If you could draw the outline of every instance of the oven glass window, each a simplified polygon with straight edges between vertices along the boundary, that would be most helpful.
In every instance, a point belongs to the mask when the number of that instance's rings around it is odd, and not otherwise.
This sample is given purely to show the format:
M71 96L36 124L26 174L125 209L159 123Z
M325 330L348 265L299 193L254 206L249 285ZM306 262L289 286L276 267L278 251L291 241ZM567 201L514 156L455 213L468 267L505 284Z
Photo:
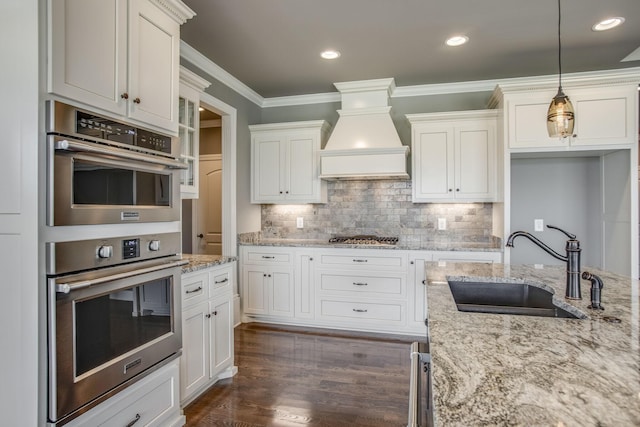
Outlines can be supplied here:
M90 299L75 301L75 350L76 376L81 375L127 352L145 344L172 331L172 298L171 289L172 277L167 277L142 284L131 288L119 290L109 294L97 296Z
M116 205L139 206L170 206L171 175L138 171L103 165L79 159L75 159L73 163L73 203L77 205Z

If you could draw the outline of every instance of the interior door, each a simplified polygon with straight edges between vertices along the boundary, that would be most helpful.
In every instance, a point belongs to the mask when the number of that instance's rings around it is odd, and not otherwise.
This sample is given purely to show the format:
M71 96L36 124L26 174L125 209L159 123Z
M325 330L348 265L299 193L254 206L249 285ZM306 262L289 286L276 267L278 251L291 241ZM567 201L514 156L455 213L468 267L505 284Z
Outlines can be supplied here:
M200 157L199 168L199 199L194 200L195 205L194 209L197 219L194 223L197 225L194 230L195 236L194 252L200 254L222 255L222 159L221 155L204 155Z

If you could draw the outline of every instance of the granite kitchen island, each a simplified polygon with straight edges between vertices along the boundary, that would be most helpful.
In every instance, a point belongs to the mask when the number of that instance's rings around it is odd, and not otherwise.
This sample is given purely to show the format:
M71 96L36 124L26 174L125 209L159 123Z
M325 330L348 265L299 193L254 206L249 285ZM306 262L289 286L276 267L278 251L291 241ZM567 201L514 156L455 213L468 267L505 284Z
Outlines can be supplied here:
M583 300L573 301L565 300L565 266L546 266L541 269L530 266L512 266L500 264L445 263L426 262L428 313L432 359L436 426L502 425L558 426L640 426L640 323L639 284L637 280L586 267L582 269L600 276L604 283L602 301L605 311L588 310L590 281L581 280ZM584 319L572 319L462 312L458 311L446 279L463 280L523 282L555 291L556 305L581 315ZM608 322L607 317L619 318L620 323Z

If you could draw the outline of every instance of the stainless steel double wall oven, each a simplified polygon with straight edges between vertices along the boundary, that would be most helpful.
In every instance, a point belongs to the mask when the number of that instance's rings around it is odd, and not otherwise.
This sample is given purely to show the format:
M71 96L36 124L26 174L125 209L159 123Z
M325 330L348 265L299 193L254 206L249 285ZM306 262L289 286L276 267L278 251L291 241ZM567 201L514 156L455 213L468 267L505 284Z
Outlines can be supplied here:
M108 226L109 237L102 237L106 224L171 222L180 220L179 171L185 165L177 159L177 138L153 132L110 119L86 110L53 101L47 104L47 226L80 226L84 240L59 239L46 243L46 277L48 348L48 419L51 424L61 426L178 356L182 346L180 291L181 267L181 232L136 235L131 226L122 226L123 233L113 238L113 225Z

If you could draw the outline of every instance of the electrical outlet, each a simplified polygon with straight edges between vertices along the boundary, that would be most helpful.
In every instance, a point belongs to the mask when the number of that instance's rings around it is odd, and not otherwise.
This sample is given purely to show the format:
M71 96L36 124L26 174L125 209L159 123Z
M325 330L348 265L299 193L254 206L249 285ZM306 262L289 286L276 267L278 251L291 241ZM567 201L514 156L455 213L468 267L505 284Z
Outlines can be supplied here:
M296 221L296 225L298 229L302 229L304 226L303 221L303 217L297 217Z
M534 222L534 231L538 232L542 232L544 229L544 223L543 219L535 219Z
M438 218L437 223L438 230L446 230L447 226L446 222L446 218Z

